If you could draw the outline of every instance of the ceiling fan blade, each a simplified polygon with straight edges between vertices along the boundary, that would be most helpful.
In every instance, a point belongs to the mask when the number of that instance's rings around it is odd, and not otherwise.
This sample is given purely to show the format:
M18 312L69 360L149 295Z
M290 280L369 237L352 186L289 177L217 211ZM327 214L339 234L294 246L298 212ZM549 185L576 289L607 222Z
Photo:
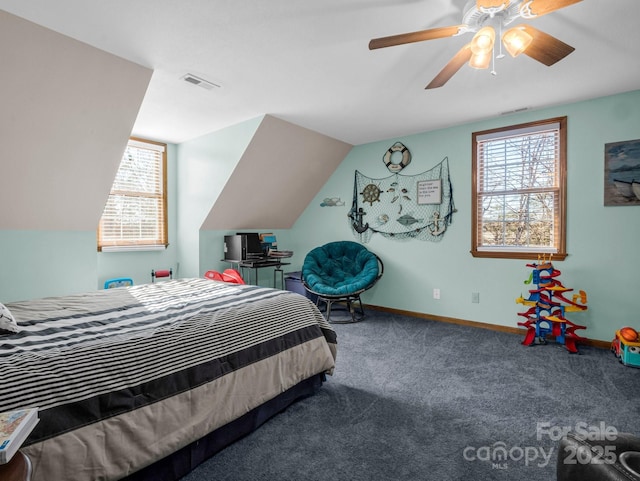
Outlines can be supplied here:
M533 41L523 53L536 60L548 66L550 66L563 59L575 50L575 48L554 37L526 24L522 24L517 27L521 28L533 37Z
M504 4L504 7L508 6L511 0L476 0L476 6L478 10L481 10L482 8L489 9L502 7Z
M424 89L432 89L441 87L466 63L470 60L472 54L470 44L467 44L459 50L456 54L442 70L437 75Z
M461 28L465 27L465 25L458 25L454 26L434 28L425 30L390 36L372 39L369 44L369 50L405 44L453 36L458 33Z
M531 18L541 16L582 1L583 0L533 0L530 2L523 2L520 8L521 15L525 18Z

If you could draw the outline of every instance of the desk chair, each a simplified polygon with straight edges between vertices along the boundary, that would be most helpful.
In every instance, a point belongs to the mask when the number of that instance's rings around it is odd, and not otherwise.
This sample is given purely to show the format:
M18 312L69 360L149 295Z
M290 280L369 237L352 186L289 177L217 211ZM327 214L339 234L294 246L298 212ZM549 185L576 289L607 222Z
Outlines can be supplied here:
M151 275L152 283L154 283L156 279L161 278L167 278L172 279L172 268L171 268L167 270L153 270L151 271Z

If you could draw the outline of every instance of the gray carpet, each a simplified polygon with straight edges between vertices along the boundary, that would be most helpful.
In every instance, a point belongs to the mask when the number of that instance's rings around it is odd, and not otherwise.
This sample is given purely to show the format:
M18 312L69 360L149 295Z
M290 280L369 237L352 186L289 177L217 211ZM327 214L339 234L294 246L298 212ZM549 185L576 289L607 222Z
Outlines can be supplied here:
M520 336L373 311L369 311L365 322L337 326L339 352L336 370L316 395L298 402L254 432L213 457L186 477L182 481L329 480L555 480L558 432L564 428L599 435L602 428L640 434L640 370L624 366L607 350L579 345L580 354L570 354L557 343L524 347ZM498 447L506 448L506 458L490 460L501 452Z

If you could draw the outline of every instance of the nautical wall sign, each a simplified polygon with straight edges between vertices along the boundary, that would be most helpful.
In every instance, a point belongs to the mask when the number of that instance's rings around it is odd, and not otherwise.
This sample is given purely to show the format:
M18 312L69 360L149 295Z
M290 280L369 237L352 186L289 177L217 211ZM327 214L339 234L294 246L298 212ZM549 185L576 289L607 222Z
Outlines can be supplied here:
M402 170L411 162L411 154L407 147L400 142L396 142L386 151L383 157L383 163L387 166L388 170L394 173L400 172ZM393 157L396 152L400 153L401 160L395 164Z
M415 238L420 240L439 241L452 221L452 217L455 210L449 173L448 157L429 170L415 175L394 173L385 178L371 178L356 170L355 175L352 207L348 215L350 226L355 236L363 243L367 243L375 232L385 237L397 239Z
M442 201L442 179L436 179L432 180L425 180L417 181L417 204L440 204Z

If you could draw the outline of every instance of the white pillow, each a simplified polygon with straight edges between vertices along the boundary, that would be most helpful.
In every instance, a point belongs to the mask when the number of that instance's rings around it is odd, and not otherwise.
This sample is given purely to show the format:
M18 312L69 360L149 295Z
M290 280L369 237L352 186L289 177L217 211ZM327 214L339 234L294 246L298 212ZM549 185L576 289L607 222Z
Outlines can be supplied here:
M0 303L0 334L13 333L19 332L19 329L15 320L13 316L9 310L4 304Z

